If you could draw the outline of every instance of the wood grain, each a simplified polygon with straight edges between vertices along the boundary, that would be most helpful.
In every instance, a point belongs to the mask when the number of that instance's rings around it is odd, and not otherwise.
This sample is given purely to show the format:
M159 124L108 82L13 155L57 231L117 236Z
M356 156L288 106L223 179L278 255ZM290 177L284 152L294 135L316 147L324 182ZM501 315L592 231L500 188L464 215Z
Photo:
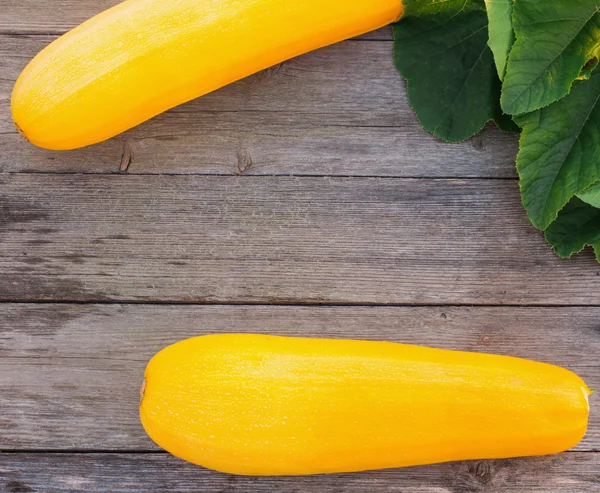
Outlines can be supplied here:
M415 468L355 474L305 477L262 478L238 477L211 472L186 463L164 454L129 455L109 454L74 455L70 454L0 455L0 491L8 493L78 493L82 491L104 493L164 492L183 493L199 492L206 493L303 493L307 492L322 493L359 492L390 493L586 493L598 491L600 487L599 462L600 454L571 453L553 457L456 463Z
M15 80L28 61L55 36L0 36L0 172L78 172L115 173L125 170L130 173L180 173L203 174L383 176L424 177L513 177L517 143L515 136L502 133L491 126L468 142L452 145L437 140L422 129L407 103L404 83L393 67L391 41L348 41L298 58L244 80L164 114L135 129L107 142L78 151L58 153L39 149L29 144L16 132L10 116L10 96Z
M468 142L448 146L423 131L407 104L405 85L393 68L388 28L297 58L173 110L109 142L78 151L57 154L32 147L16 134L10 116L10 94L17 76L29 60L58 35L119 1L115 0L0 0L0 174L0 248L0 300L137 301L162 304L0 304L0 451L0 484L0 493L133 492L249 492L558 493L593 493L600 490L600 419L597 393L593 397L589 434L574 452L546 458L462 463L363 474L305 478L235 478L191 466L159 451L142 430L137 415L137 391L146 363L160 348L189 336L233 331L385 340L519 356L559 364L580 373L592 387L600 388L600 305L600 269L588 253L569 263L556 259L525 218L513 180L517 139L490 126ZM167 305L171 301L190 303L489 304L556 304L562 307L454 307ZM478 180L438 180L315 178L326 177L469 178ZM60 176L55 173L112 174L108 176ZM41 449L87 453L26 453ZM156 176L151 175L227 175L232 177ZM13 171L48 175L15 175ZM89 453L114 450L130 453Z
M0 0L0 33L7 34L62 34L97 14L121 2L121 0L16 0ZM363 35L363 39L392 39L389 29L385 28Z
M264 333L292 336L384 340L452 349L512 355L561 365L579 373L591 388L600 388L600 308L429 307L346 307L133 305L3 304L0 308L0 382L2 409L0 420L0 449L150 450L155 448L142 429L138 416L139 390L147 361L161 349L180 340L204 334L233 332ZM591 396L592 413L587 437L577 450L588 451L600 449L600 394Z
M71 175L8 174L0 178L0 299L11 301L49 300L62 301L130 301L383 304L513 304L600 305L600 267L589 252L568 262L557 258L537 231L530 226L520 202L517 184L513 181L328 178Z
M42 1L38 0L0 0L0 32L13 34L24 33L63 33L95 15L119 3L121 0L46 0Z

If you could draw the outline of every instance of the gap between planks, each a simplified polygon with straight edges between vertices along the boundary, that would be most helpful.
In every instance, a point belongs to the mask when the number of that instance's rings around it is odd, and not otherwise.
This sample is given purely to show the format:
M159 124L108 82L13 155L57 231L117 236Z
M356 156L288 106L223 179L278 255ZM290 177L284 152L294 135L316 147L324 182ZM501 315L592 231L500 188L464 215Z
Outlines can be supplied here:
M147 306L170 307L244 307L333 308L532 308L599 308L600 304L562 304L526 303L522 304L512 303L503 304L499 303L399 303L339 302L320 302L298 300L288 301L273 300L247 301L184 301L162 300L141 301L137 300L97 300L45 299L0 299L0 305L49 305L82 306L96 305L103 306Z

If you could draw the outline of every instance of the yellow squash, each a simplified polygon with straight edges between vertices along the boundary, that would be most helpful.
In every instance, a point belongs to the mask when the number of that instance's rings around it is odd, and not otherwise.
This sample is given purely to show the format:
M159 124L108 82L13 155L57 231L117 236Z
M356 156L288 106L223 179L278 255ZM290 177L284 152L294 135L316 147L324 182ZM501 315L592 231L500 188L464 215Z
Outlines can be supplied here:
M147 367L140 409L142 424L153 441L180 458L215 470L242 475L298 475L355 471L408 466L466 459L503 458L557 453L575 446L587 432L589 389L577 375L561 367L509 357L440 350L392 343L288 338L254 335L217 335L195 338L170 346L155 356Z
M217 89L227 84L306 52L379 28L398 19L402 12L402 0L127 0L84 23L48 46L30 63L18 79L12 95L12 110L15 123L25 137L38 146L58 150L78 148L108 139L173 107Z

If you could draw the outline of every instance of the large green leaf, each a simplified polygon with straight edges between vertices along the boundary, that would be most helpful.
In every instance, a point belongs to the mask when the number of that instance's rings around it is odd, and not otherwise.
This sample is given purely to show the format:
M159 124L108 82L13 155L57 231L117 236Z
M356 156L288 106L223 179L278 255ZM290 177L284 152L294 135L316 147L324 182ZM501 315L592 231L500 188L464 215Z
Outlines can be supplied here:
M600 74L596 73L587 81L577 83L569 96L548 107L517 118L517 122L523 129L520 143L521 149L517 158L517 167L521 180L521 188L523 201L532 222L537 228L544 230L555 220L560 210L569 202L572 197L600 181Z
M467 11L476 10L480 10L481 6L477 5L480 0L403 0L404 5L403 18L412 17L424 17L435 16L439 14L452 16Z
M395 41L395 63L399 71L407 81L409 101L423 127L445 141L455 142L467 139L482 129L484 125L498 114L500 92L501 88L492 53L488 45L487 18L484 0L406 0L404 17L393 26Z
M515 36L512 23L513 4L514 0L485 0L489 23L489 39L488 43L493 53L498 73L501 80L503 80L505 75L507 62L509 54L515 41Z
M594 207L600 208L600 183L598 183L577 195L578 198L590 205Z
M493 53L494 58L497 71L500 79L503 80L506 70L507 60L515 40L514 31L512 25L513 0L485 0L485 2L489 23L488 27L489 35L488 44ZM499 104L494 120L496 124L502 131L512 133L517 133L521 131L510 115L504 114Z
M560 214L557 219L546 231L546 238L560 257L567 258L581 251L587 246L593 246L597 258L600 262L600 209L594 207L577 198L573 198Z
M579 78L584 68L592 60L600 55L600 0L516 0L514 4L513 23L516 41L508 59L507 69L502 90L502 107L505 113L519 115L543 108L564 97L569 93L575 80Z

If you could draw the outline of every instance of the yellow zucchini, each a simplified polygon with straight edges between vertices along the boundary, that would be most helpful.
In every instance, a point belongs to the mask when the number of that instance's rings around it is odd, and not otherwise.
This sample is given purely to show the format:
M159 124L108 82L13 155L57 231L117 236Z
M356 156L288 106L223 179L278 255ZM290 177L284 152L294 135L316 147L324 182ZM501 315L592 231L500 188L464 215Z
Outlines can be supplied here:
M22 134L34 144L50 149L61 150L78 148L108 139L173 107L217 89L225 85L298 55L381 27L398 19L402 12L402 0L127 0L86 22L49 45L28 65L17 81L12 96L13 119Z
M216 335L195 338L170 346L155 356L146 369L140 412L144 428L156 443L180 458L218 471L246 475L299 475L381 469L467 459L504 458L558 453L576 445L587 431L589 389L577 375L560 367L510 357L451 351L382 342L301 339L254 335Z

